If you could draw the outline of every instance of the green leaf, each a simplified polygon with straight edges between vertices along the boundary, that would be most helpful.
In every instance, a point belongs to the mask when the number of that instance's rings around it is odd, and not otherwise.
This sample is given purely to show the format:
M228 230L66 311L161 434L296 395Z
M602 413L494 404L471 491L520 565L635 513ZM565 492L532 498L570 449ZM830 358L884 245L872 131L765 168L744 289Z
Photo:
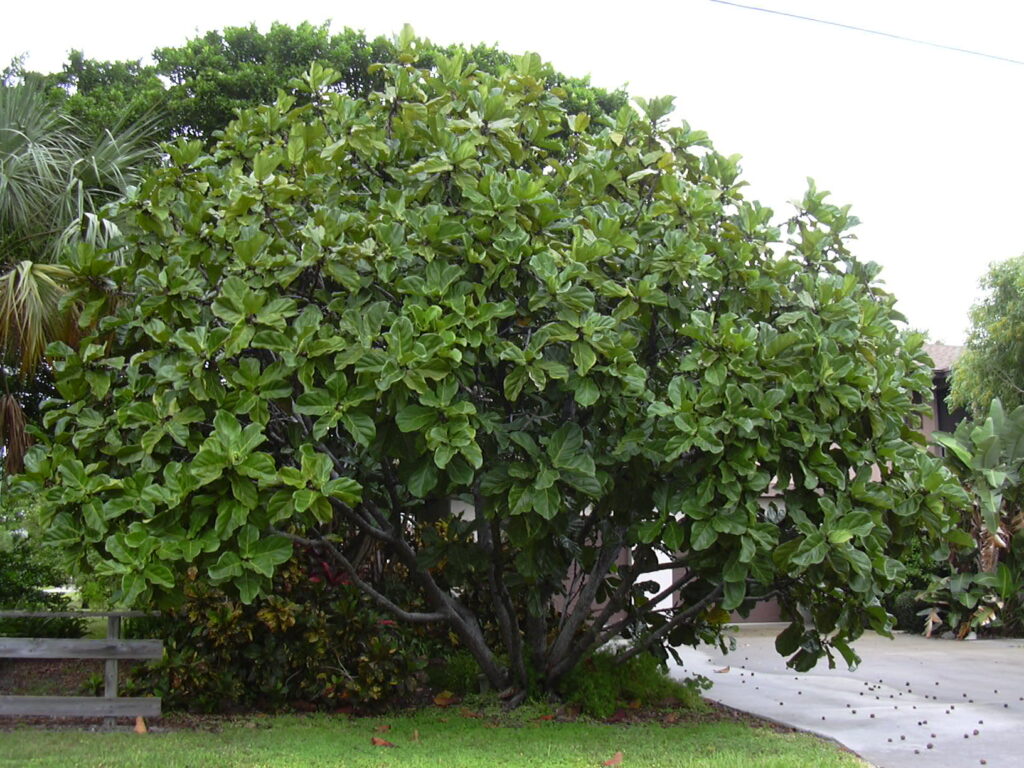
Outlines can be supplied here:
M376 428L372 419L369 415L362 413L353 413L347 412L340 418L343 425L356 442L364 447L369 447L376 435Z
M518 398L528 378L528 370L524 367L517 367L507 374L504 379L503 386L503 391L506 398L510 401L515 402Z
M570 422L562 425L550 436L546 449L553 466L557 468L580 471L578 466L581 450L583 446L583 434L578 425Z
M723 586L723 599L721 605L722 609L726 611L731 611L735 610L741 606L746 596L746 580L738 582L725 582Z
M651 521L645 521L640 524L637 530L637 538L640 543L649 544L655 541L661 534L664 528L664 522L659 519Z
M450 161L442 155L435 155L424 159L408 168L409 174L433 174L454 170Z
M711 520L695 520L693 524L690 537L691 546L694 551L702 551L707 549L717 540L718 534L713 525Z
M419 498L426 498L437 484L438 479L438 475L432 459L428 460L421 460L408 478L406 484L410 493Z
M596 383L592 379L586 378L576 380L574 391L574 398L579 405L583 407L588 407L597 402L600 397L600 391Z
M264 578L254 573L248 572L244 572L235 577L233 582L238 590L240 599L242 603L248 605L252 603L262 590L264 582Z
M285 538L278 535L258 540L250 549L249 559L253 568L260 574L268 578L273 577L276 566L286 563L292 555L292 543Z
M829 531L828 537L828 541L833 544L841 544L846 542L853 538L854 535L852 531L840 529Z
M231 413L225 410L219 410L214 418L214 422L215 434L225 451L237 450L242 440L242 428L236 417Z
M855 670L860 662L860 658L852 648L844 641L840 638L834 638L831 643L840 653L843 657L851 671Z
M819 532L814 532L800 543L790 561L795 565L803 568L820 563L825 559L828 549L823 535Z
M797 622L792 622L776 637L775 644L776 651L783 656L789 656L797 651L803 639L804 633L804 628L802 624Z
M321 495L318 491L306 488L299 488L293 495L293 505L296 513L300 513L304 512L310 508L313 504Z
M238 577L243 573L242 562L239 556L236 552L228 550L222 553L217 562L209 567L207 572L211 579L215 583L220 583Z
M143 575L148 582L171 589L175 588L175 580L172 572L165 564L157 562L152 562L147 564L143 571Z
M350 478L345 477L332 479L323 486L323 493L328 496L339 500L346 504L353 505L358 503L362 497L362 486L356 481Z
M413 323L406 316L401 316L396 319L387 335L389 350L395 357L400 364L410 362L413 358L412 342L414 331Z
M995 573L995 587L999 595L1003 600L1007 600L1014 596L1019 590L1019 585L1012 572L1006 563L1000 562Z
M215 532L218 537L223 540L230 536L234 531L245 523L249 514L249 508L233 499L220 501L217 507L217 515L215 525Z
M662 541L667 549L672 552L680 552L684 546L685 540L685 529L676 521L671 519L667 521L661 534Z
M412 432L423 431L438 422L438 413L435 409L413 404L401 408L396 417L396 423L400 431L407 433Z
M258 505L259 499L259 495L255 483L245 477L233 475L230 480L233 495L241 504L249 509L253 509Z
M253 546L259 538L259 532L255 525L249 524L245 524L238 532L236 536L239 554L244 558L249 558Z
M560 498L556 488L550 487L542 490L532 489L529 493L534 510L542 517L546 520L551 520L557 515L561 508Z
M787 665L799 672L807 672L814 668L818 660L818 655L805 649L800 649L796 655L787 662Z
M274 459L266 453L255 452L250 454L240 463L236 465L236 470L242 475L257 481L258 485L262 487L275 484L277 480L277 472Z
M149 590L145 579L140 573L128 572L122 577L121 584L121 595L120 602L125 606L130 606L135 604L137 600Z
M959 528L955 528L947 531L946 536L947 541L958 546L966 548L973 548L976 544L975 539L968 533Z
M573 359L577 373L581 376L585 376L592 367L596 363L597 357L591 346L585 342L578 341L573 343L572 347Z

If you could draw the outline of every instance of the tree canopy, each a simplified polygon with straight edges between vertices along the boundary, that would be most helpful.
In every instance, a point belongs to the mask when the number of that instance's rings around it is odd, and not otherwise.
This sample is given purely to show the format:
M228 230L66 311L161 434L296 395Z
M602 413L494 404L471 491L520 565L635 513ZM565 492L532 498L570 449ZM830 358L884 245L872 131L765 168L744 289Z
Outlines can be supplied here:
M717 154L704 133L666 120L672 99L639 100L605 115L571 111L537 55L517 57L494 74L479 69L462 51L434 55L430 69L415 66L418 41L405 33L396 46L397 59L371 69L381 85L363 96L336 89L337 73L316 64L272 104L243 111L209 152L198 139L167 145L169 159L127 198L120 212L133 222L122 264L95 253L83 266L120 287L120 300L100 291L82 299L97 328L78 348L53 347L59 396L49 408L22 487L35 494L49 536L76 564L112 581L123 604L177 600L182 579L202 577L253 600L297 543L322 552L399 621L447 623L495 686L554 688L582 656L615 635L633 637L633 652L716 637L731 611L775 595L795 620L777 645L802 670L835 649L852 662L850 639L890 624L879 598L901 582L900 552L913 540L941 540L952 520L943 503L950 479L909 426L915 397L927 394L932 380L920 337L899 332L893 298L874 282L879 268L851 256L844 235L856 219L812 186L781 233L768 209L743 197L737 158ZM362 579L357 557L366 540L407 571L413 590L398 597ZM649 575L669 568L673 583L659 594ZM498 641L482 628L484 611L497 622Z
M998 398L1008 411L1024 403L1024 255L991 265L980 285L988 294L970 310L971 325L964 353L954 366L951 391L951 403L955 406L968 408L974 416L985 417L991 402Z

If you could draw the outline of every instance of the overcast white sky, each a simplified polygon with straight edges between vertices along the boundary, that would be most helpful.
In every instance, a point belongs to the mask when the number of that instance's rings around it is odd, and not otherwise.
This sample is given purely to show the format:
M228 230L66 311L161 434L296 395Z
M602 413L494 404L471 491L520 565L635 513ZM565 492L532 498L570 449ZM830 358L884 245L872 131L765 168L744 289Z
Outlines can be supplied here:
M1024 65L701 0L665 2L571 2L524 0L510 3L386 0L382 2L179 0L173 3L51 1L40 5L15 1L5 6L0 32L0 64L26 52L29 69L58 70L72 47L95 59L145 59L156 46L183 44L189 37L226 26L332 21L332 28L354 27L374 35L395 33L406 22L434 42L494 43L511 52L536 51L569 75L591 74L594 84L610 87L626 84L638 96L676 95L677 114L710 134L720 152L741 153L751 195L785 213L785 202L801 196L809 175L862 218L856 253L884 265L883 277L913 327L928 331L933 341L962 342L979 280L989 263L1024 253ZM736 0L742 3L1024 61L1024 2L1004 0Z

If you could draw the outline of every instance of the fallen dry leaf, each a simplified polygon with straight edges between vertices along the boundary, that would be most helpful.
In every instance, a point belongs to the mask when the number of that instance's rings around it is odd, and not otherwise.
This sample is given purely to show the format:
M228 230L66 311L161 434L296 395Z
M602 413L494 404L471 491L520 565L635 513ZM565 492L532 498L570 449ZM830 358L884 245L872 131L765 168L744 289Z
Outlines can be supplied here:
M447 707L460 702L462 699L450 691L443 691L434 696L434 704L440 707Z
M395 747L396 745L384 739L377 737L371 737L371 745L381 747Z
M388 724L382 724L374 727L374 732L379 733L383 733L389 731L392 727Z
M144 718L140 716L136 716L134 730L136 733L143 734L147 733L148 731Z
M730 672L730 666L725 666L725 667L718 669L712 670L716 673L726 673Z
M680 718L679 712L672 712L663 717L663 723L668 725L677 723Z
M601 766L618 766L622 764L624 756L622 751L617 751L613 757L603 762Z
M473 711L465 707L460 709L460 715L463 717L476 719L482 716L478 713Z
M546 714L537 717L536 720L541 721L551 721L555 719L555 715L551 714Z

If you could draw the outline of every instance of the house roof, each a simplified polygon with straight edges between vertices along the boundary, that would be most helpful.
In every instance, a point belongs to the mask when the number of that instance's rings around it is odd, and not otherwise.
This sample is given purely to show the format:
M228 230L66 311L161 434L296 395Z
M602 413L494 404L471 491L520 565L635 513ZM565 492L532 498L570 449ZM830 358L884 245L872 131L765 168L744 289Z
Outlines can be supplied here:
M964 351L965 347L952 345L940 344L924 344L924 351L933 359L933 368L935 372L948 372Z

